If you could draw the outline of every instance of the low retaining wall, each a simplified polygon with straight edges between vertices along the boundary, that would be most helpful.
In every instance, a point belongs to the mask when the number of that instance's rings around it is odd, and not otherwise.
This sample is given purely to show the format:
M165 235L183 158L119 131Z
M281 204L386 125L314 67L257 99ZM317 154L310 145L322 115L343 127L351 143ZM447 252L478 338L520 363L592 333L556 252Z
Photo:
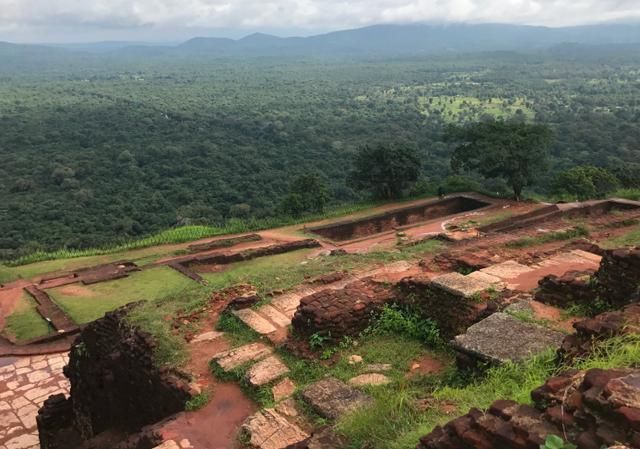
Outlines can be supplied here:
M260 248L254 248L230 254L220 254L196 256L189 258L179 260L180 263L189 267L199 264L205 265L216 264L221 265L250 260L255 258L276 255L303 249L316 248L321 246L318 240L310 239L296 241L283 243Z
M412 206L397 209L380 214L360 219L339 222L327 225L310 228L308 230L316 234L334 241L345 241L393 230L393 229L447 216L478 209L489 206L492 202L465 195L459 195L440 200L435 200Z
M261 236L257 234L250 234L236 237L215 240L203 243L189 245L187 248L190 252L200 252L224 248L228 248L236 245L242 243L253 242L262 240Z

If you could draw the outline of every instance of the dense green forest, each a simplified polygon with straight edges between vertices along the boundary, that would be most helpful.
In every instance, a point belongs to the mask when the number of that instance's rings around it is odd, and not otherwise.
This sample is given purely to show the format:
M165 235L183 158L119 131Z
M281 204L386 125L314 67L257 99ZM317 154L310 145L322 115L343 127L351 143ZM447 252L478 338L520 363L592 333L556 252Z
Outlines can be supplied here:
M143 58L115 55L72 57L58 64L0 67L0 259L8 259L39 249L96 247L130 239L181 224L219 224L231 217L270 217L278 214L292 182L302 174L318 174L327 185L329 202L335 204L363 200L366 194L354 190L347 180L357 149L367 144L404 143L416 147L422 162L420 178L412 193L433 193L442 185L461 188L466 184L451 176L450 159L453 148L445 139L446 127L492 116L547 124L553 133L548 167L532 190L543 195L550 192L555 174L577 165L604 166L632 185L640 176L640 52L637 46L607 47L561 46L548 50L367 60L292 58L213 59L192 56ZM475 172L466 174L491 192L509 192L503 181L485 180Z

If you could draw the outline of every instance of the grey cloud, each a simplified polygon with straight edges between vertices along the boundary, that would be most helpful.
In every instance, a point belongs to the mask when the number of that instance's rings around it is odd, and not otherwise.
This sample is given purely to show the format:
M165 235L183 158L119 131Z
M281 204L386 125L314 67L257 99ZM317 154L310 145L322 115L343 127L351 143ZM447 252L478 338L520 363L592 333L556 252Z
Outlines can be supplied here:
M300 29L333 29L366 25L376 23L400 23L426 21L508 22L557 26L640 18L640 0L0 0L0 30L37 28L53 30L67 28L71 33L73 27L92 27L96 29L176 28L187 29L193 28Z

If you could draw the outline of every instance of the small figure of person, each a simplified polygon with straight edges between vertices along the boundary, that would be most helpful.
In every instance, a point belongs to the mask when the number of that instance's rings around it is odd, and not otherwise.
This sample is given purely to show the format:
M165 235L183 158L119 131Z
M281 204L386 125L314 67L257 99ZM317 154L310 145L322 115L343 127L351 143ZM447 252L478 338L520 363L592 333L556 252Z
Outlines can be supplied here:
M441 186L439 186L438 189L438 196L441 200L442 199L445 197L445 191L443 187Z

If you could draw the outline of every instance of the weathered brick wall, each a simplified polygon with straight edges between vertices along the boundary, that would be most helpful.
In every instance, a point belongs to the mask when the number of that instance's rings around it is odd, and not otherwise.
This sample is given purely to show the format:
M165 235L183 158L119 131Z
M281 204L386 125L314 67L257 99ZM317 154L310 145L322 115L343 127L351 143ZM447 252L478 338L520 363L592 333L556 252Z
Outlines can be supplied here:
M498 305L492 301L477 302L470 298L459 296L432 285L429 279L418 277L410 277L404 279L398 284L396 302L407 307L424 318L432 320L436 322L442 336L448 339L463 333L473 324L485 318L498 310Z
M394 298L393 289L388 285L373 281L370 277L353 282L343 289L335 290L327 289L303 298L294 316L292 323L296 335L307 337L316 334L328 337L337 342L345 336L356 336L366 328L377 311L381 309L384 304L391 302Z
M566 336L559 351L559 355L562 360L569 361L577 357L581 357L590 353L593 346L596 342L615 336L632 333L640 333L640 304L633 304L619 311L607 312L600 314L593 318L589 318L578 322L573 325L577 332L573 334Z
M582 449L599 449L623 443L631 448L640 448L640 370L606 370L595 369L585 372L568 372L560 376L551 378L541 387L531 393L537 407L518 404L512 401L500 400L493 403L486 413L474 408L467 414L435 428L433 432L420 439L417 449L537 449L543 444L547 436L551 434L562 436Z
M59 399L48 401L39 412L38 423L42 449L70 449L79 447L66 443L72 440L71 435L77 435L83 442L105 432L126 435L138 432L142 428L184 409L184 405L190 397L188 383L171 371L155 366L153 356L155 341L151 336L128 324L125 318L133 304L106 314L103 318L89 324L82 332L71 349L69 364L64 369L65 375L69 378L71 386L71 397L64 403ZM65 427L60 424L70 421L71 425Z
M552 275L547 276L540 281L540 289L535 296L537 300L550 304L565 307L571 304L589 303L598 299L619 308L632 303L640 301L640 248L632 249L607 250L602 252L602 260L599 268L590 279L587 272L571 272L560 277Z

